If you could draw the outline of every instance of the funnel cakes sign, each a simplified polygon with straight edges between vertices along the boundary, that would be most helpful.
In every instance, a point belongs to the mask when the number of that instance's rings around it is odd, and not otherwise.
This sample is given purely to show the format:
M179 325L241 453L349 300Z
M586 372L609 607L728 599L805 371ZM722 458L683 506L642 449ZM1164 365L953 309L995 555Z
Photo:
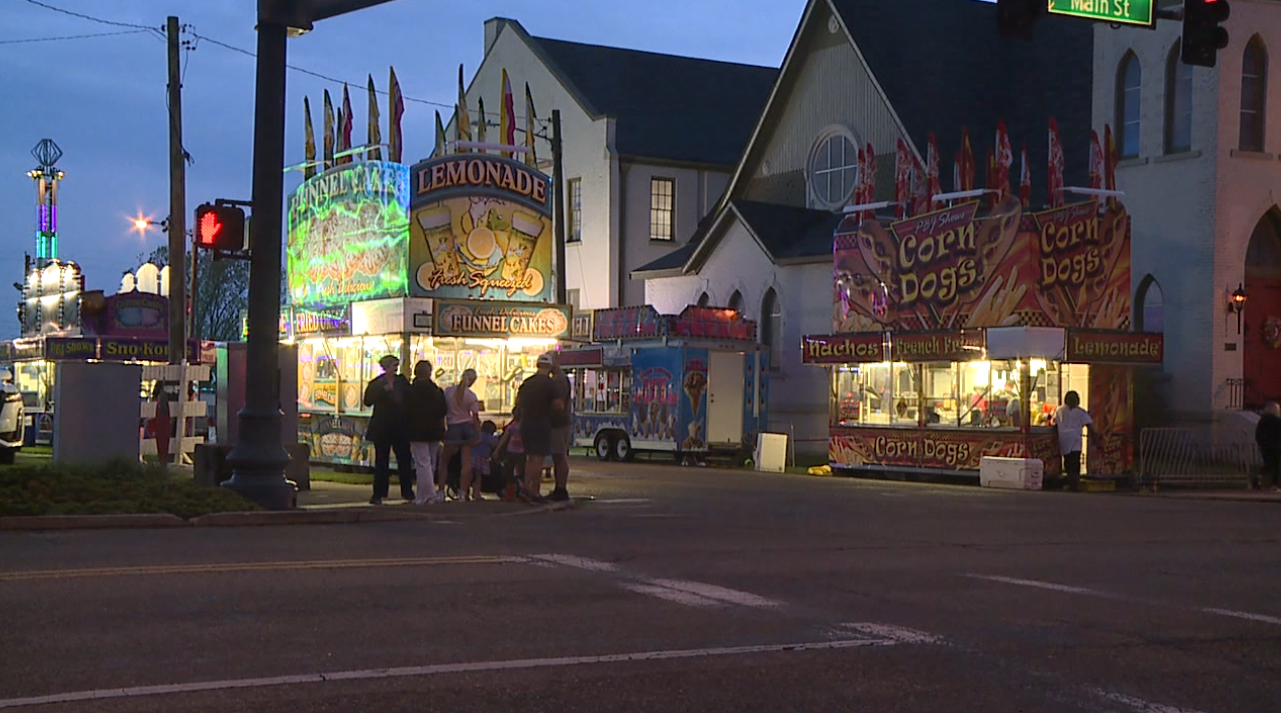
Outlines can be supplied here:
M1129 328L1129 218L1122 204L1101 206L1097 199L1039 213L1025 213L1018 199L1006 194L991 211L981 213L976 201L890 223L847 217L836 231L834 249L834 328L837 333L888 331L932 331L1025 325L1120 330Z
M413 194L410 203L409 287L411 295L427 297L542 302L550 301L552 282L551 186L549 177L520 162L497 156L470 153L449 155L421 162L411 168Z

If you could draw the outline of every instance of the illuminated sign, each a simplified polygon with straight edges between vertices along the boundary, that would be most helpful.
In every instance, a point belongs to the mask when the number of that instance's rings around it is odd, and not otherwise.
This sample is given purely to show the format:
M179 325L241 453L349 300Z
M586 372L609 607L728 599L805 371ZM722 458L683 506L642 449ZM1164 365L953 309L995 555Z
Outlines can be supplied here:
M1067 340L1065 361L1078 363L1159 364L1163 361L1163 335L1155 333L1132 333L1112 331L1070 329L1067 333Z
M1055 434L1051 433L1029 435L1015 432L983 431L948 431L940 429L921 429L858 427L854 428L832 428L829 443L829 462L837 466L853 467L864 466L901 466L959 471L979 469L983 457L1034 458L1044 461L1044 474L1055 477L1060 471L1060 462Z
M287 271L291 304L307 306L343 304L359 300L406 295L409 187L409 171L403 164L377 161L339 165L304 182L289 198Z
M806 336L802 338L802 362L808 364L837 364L863 362L879 362L885 359L884 334L879 332L815 336Z
M743 319L737 310L723 308L701 307L690 305L685 308L678 317L669 318L669 333L673 336L754 341L756 337L756 322Z
M1150 27L1155 24L1155 0L1047 0L1048 13L1120 24L1138 25Z
M571 338L577 341L591 341L592 337L593 314L593 310L576 310L573 315L571 330Z
M552 242L549 177L513 159L483 154L460 154L440 157L418 163L411 169L414 185L409 247L410 291L414 296L540 302L550 302L552 283Z
M596 310L593 315L593 341L655 337L663 333L663 319L651 305L632 307Z
M893 334L891 338L891 354L894 361L960 361L983 358L984 336L982 330L970 330L965 332L959 331L911 333L902 332Z
M512 302L450 300L435 300L433 336L496 338L521 337L562 339L569 336L572 309L567 306L534 304Z
M169 358L168 340L154 339L139 339L103 337L98 340L99 344L99 360L111 361L167 362ZM200 363L202 350L199 340L188 340L186 344L187 358L191 363Z
M61 338L51 337L45 339L43 347L44 358L55 361L60 360L85 360L97 358L97 340L88 338Z
M84 287L84 280L81 270L75 263L53 260L43 267L34 269L29 272L22 287L23 300L19 304L19 320L21 328L21 336L35 336L43 334L74 332L81 327L80 300Z
M348 313L348 307L344 306L313 308L294 308L290 309L292 334L296 336L331 333L345 333L350 330L351 322Z

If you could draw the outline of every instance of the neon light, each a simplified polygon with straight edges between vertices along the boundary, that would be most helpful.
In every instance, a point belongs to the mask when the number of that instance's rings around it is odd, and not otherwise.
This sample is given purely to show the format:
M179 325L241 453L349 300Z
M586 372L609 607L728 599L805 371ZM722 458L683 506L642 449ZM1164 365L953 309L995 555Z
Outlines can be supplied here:
M303 183L289 198L287 272L291 300L294 305L335 305L376 298L405 296L407 288L409 173L407 165L391 162L373 161L340 165Z

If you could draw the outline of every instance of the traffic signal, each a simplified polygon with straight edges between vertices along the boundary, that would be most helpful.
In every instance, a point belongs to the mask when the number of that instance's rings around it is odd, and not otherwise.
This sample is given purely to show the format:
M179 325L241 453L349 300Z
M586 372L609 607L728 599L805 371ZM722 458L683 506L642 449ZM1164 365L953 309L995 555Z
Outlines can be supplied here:
M997 13L998 33L1004 37L1031 39L1033 26L1045 8L1046 4L1045 0L997 0Z
M1181 44L1181 59L1184 63L1197 66L1212 67L1216 65L1217 51L1226 47L1229 41L1228 31L1219 25L1228 19L1230 12L1228 0L1184 0L1183 13L1183 32Z
M234 206L203 204L197 208L195 215L195 228L196 244L198 248L229 252L241 252L245 246L245 227L246 219L243 209Z

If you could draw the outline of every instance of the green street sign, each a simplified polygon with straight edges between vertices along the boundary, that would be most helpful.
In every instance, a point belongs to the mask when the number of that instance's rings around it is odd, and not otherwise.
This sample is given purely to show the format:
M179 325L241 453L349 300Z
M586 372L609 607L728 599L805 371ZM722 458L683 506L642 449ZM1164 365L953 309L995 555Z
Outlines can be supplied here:
M1155 24L1156 8L1156 0L1047 0L1049 13L1107 22L1151 27Z

